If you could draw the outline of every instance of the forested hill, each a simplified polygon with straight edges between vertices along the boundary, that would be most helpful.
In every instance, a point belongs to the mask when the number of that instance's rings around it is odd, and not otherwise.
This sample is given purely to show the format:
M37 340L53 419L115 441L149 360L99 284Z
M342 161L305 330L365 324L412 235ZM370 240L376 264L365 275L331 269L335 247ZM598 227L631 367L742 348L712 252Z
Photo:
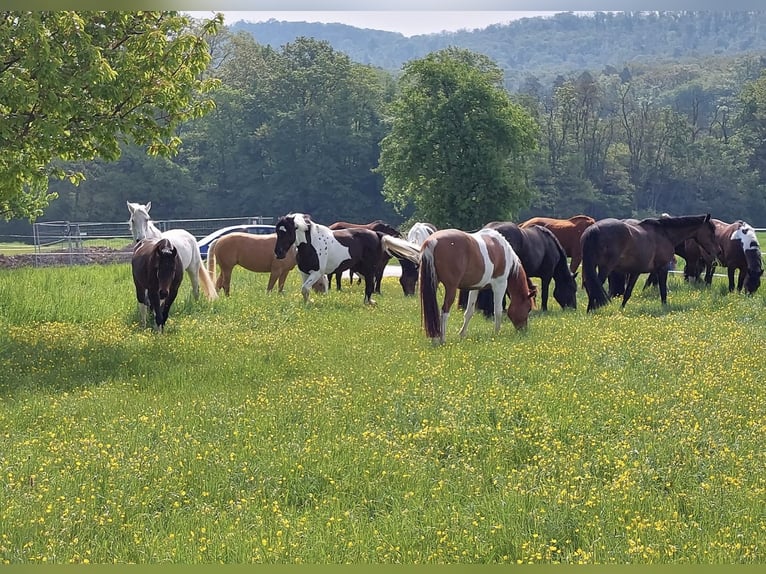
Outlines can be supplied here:
M606 65L622 69L626 64L653 63L672 60L676 62L713 56L727 56L766 51L766 12L722 11L695 12L629 12L580 15L561 13L551 17L526 18L502 25L494 25L482 30L421 35L408 38L398 33L352 27L347 25L298 22L234 23L230 29L250 32L258 43L278 48L302 36L328 41L336 50L344 52L354 61L396 72L406 62L451 45L486 54L505 71L509 89L516 89L527 74L547 83L557 75L579 70L602 70Z

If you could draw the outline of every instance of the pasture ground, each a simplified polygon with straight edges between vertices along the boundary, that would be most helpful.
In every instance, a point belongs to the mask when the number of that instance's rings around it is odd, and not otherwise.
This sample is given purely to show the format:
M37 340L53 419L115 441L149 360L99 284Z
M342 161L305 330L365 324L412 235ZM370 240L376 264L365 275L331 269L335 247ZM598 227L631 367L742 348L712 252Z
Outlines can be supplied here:
M290 273L285 294L265 294L267 275L234 270L231 296L212 303L191 301L186 277L163 336L140 327L128 264L102 266L0 270L0 563L591 563L764 563L766 528L766 373L762 343L766 338L766 287L751 297L728 294L721 278L710 288L691 286L671 277L668 308L662 309L656 290L638 290L623 311L617 302L586 316L584 291L574 312L534 312L527 332L516 333L507 319L496 337L491 322L475 315L465 341L456 340L462 313L453 311L446 345L434 348L423 336L417 298L404 298L396 278L386 278L375 307L363 307L363 285L302 301L297 273Z

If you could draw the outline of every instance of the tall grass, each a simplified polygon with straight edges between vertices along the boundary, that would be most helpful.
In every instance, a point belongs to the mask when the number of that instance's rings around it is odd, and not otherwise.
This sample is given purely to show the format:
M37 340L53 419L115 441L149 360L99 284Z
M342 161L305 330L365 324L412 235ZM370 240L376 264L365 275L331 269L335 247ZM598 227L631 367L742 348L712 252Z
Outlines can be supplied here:
M491 323L475 315L466 340L458 341L461 313L453 311L446 345L433 348L421 330L418 299L403 297L396 279L386 278L375 307L364 307L362 284L302 302L296 273L290 274L285 294L265 294L266 275L235 270L231 296L212 303L190 300L186 278L163 335L140 328L128 265L0 271L0 562L355 563L763 563L766 528L766 401L763 347L766 331L763 289L751 297L727 293L724 279L705 289L671 279L668 308L662 308L656 290L637 291L624 310L618 302L586 316L583 292L576 312L535 312L525 333L515 332L507 319L496 337Z

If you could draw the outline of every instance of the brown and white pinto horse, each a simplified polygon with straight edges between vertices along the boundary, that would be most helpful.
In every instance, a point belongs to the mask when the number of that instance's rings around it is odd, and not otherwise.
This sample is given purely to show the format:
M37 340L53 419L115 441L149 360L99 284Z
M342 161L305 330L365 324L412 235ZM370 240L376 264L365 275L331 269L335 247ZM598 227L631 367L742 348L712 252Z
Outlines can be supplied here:
M208 251L207 268L217 290L223 289L226 295L229 296L232 270L237 264L252 272L270 272L267 288L269 293L278 282L278 291L282 293L288 273L296 266L296 249L288 250L284 259L277 259L274 250L276 242L276 234L254 235L256 234L234 232L215 240L210 246ZM215 275L216 262L220 269L220 274L216 280Z
M507 292L511 300L507 313L517 330L526 327L535 294L528 286L527 276L519 259L506 239L495 229L482 229L474 233L469 233L455 229L438 230L427 238L420 248L409 242L383 236L382 241L385 249L418 263L420 267L420 293L423 324L427 335L435 343L444 343L450 310L460 289L470 290L462 327L459 333L461 339L466 336L468 324L475 310L475 305L479 289L489 285L493 290L495 333L499 331L502 319L502 299ZM439 283L444 285L445 293L441 309L436 298Z
M586 229L596 222L592 217L580 214L571 217L567 219L559 219L543 217L534 217L520 224L519 227L524 228L528 228L534 225L539 225L547 228L554 234L565 251L567 256L571 258L570 265L570 271L575 274L582 260L581 236ZM584 276L582 285L584 286Z
M135 245L131 261L132 273L143 328L147 321L146 315L147 307L152 311L156 329L162 332L168 317L170 309L177 295L179 287L182 281L184 272L183 264L177 249L167 238L141 240Z

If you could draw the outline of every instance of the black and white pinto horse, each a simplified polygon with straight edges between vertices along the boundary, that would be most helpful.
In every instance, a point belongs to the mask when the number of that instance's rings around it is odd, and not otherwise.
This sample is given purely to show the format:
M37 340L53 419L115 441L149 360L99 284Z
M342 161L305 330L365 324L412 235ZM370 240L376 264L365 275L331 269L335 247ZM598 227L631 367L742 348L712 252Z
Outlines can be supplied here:
M297 246L297 265L303 279L302 290L304 302L308 302L310 290L315 283L321 282L326 293L329 287L328 274L339 273L349 270L363 277L365 285L364 304L375 304L372 295L375 285L375 273L382 254L380 234L365 228L352 228L333 231L326 226L313 222L309 215L301 213L290 213L280 218L275 224L277 237L274 251L277 258L282 259L293 246Z

